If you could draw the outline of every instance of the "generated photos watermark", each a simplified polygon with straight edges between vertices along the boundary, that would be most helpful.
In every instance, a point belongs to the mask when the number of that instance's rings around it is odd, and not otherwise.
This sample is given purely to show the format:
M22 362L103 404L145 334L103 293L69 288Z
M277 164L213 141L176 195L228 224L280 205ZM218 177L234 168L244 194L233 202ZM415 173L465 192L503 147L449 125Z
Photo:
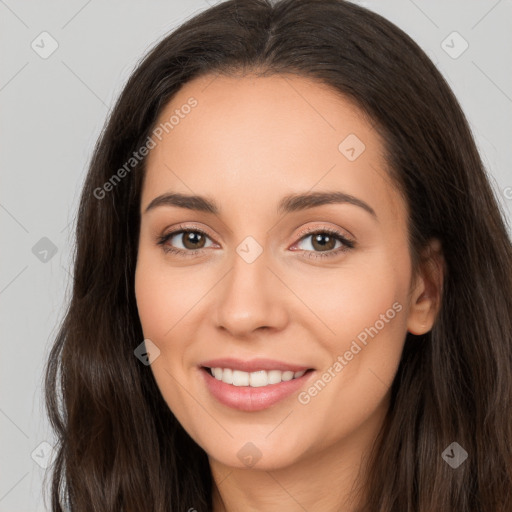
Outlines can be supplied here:
M156 147L158 143L162 140L164 133L168 134L191 112L193 108L197 106L198 102L194 97L190 97L186 103L177 108L167 121L159 124L146 139L143 145L137 151L133 152L131 157L100 187L95 188L93 192L94 197L99 200L105 198L107 193L112 191L116 185L120 183L123 178L132 171L134 167L138 164L148 155L150 150Z
M306 390L299 393L297 399L302 405L306 405L326 387L349 363L368 343L369 337L373 339L404 307L399 302L395 302L385 313L380 315L379 319L371 326L366 328L357 335L356 339L352 340L350 348L341 355L338 355L336 359L333 363L315 382L315 383Z

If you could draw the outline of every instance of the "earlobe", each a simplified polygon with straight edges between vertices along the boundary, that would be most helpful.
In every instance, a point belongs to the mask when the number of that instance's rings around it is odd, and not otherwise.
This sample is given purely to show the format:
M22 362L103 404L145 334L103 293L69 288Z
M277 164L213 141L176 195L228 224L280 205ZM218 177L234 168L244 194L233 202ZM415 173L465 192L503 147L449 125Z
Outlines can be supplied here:
M407 321L407 330L412 334L417 335L421 335L429 332L432 328L440 308L445 270L445 264L440 241L433 238L423 252L420 265L419 274L416 278L415 286L410 298L409 313Z
M418 335L424 334L430 331L433 325L435 318L435 313L432 300L422 295L415 304L412 305L410 309L407 325L407 329L411 334Z

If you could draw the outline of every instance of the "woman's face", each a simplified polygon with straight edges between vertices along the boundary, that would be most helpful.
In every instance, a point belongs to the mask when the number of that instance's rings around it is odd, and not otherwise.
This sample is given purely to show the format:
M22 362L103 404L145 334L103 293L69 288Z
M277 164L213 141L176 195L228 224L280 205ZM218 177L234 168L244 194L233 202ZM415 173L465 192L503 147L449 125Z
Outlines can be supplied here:
M215 460L232 467L282 468L336 446L355 451L378 430L388 406L389 390L399 362L407 330L417 334L428 331L432 323L420 296L424 290L421 280L413 282L407 234L407 213L405 204L385 170L382 142L363 114L332 89L304 78L280 75L262 78L204 77L188 82L165 108L154 133L141 200L141 226L135 282L138 309L144 334L160 351L150 366L167 405L194 440ZM222 374L227 383L215 379L202 366L228 368ZM167 194L198 196L205 199L159 199ZM301 368L311 370L296 379L285 380ZM337 201L325 202L320 194L339 194ZM158 240L172 232L176 233L160 244ZM212 363L208 361L227 358L234 360ZM217 208L206 207L207 200Z

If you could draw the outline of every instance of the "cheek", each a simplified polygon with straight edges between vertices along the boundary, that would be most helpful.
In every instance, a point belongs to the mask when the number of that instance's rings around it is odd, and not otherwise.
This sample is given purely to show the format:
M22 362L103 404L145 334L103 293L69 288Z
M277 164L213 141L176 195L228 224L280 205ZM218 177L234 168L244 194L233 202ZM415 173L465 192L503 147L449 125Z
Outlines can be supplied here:
M403 254L394 253L393 257L371 258L368 263L344 269L332 276L328 285L324 282L323 292L318 288L309 288L305 302L318 305L319 315L331 333L321 337L324 350L329 355L314 386L306 392L301 403L307 402L311 416L322 415L322 411L330 410L332 422L348 427L347 422L356 425L376 409L384 398L395 375L400 360L406 333L406 319L409 270L407 253L404 249Z
M405 326L404 313L399 315L398 308L405 313L409 279L409 265L406 249L388 254L386 251L367 253L350 261L334 271L320 272L310 280L310 284L306 286L302 282L301 291L301 298L315 315L317 326L315 332L325 331L322 338L328 346L331 354L349 348L350 342L360 334L363 339L365 330L377 325L378 330L387 335L392 330L395 334L401 332ZM399 304L392 309L394 302ZM323 324L318 327L319 321Z
M162 342L172 337L172 330L179 328L187 322L187 313L205 292L198 280L191 281L189 273L183 271L178 268L171 271L164 258L157 254L141 249L139 254L135 276L135 293L139 316L145 337L153 338Z
M166 331L170 328L169 324L172 318L173 305L171 302L171 295L166 293L165 283L158 276L157 271L149 265L142 262L138 263L135 275L135 292L139 316L145 337L150 339L161 340Z
M150 367L157 385L170 410L182 421L189 425L191 420L186 421L187 397L179 383L185 381L185 373L182 364L186 350L187 338L178 334L181 329L187 329L187 312L197 300L192 295L198 294L188 290L194 287L188 287L172 278L163 266L162 259L142 250L139 254L135 276L135 292L139 317L142 327L145 339L149 339L156 344L160 351L159 356L152 362Z
M382 421L388 406L389 390L399 364L405 336L404 320L405 310L399 301L393 301L393 295L386 293L370 299L347 302L347 310L338 314L334 328L336 335L329 344L323 343L330 356L326 364L318 373L318 378L298 396L299 408L297 416L303 415L301 436L309 436L313 439L320 432L324 433L316 439L320 448L325 448L343 438L349 438L357 432L361 433ZM350 306L350 314L346 313Z
M160 351L159 357L150 365L156 380L167 402L178 400L181 390L177 382L182 382L187 376L187 369L191 361L190 351L198 323L197 315L200 310L201 300L212 286L204 273L186 271L178 267L172 269L163 256L152 251L141 248L138 259L135 275L135 291L138 313L145 339L149 339L156 344Z
M158 258L147 256L142 252L138 260L135 276L135 293L139 317L145 339L150 339L159 349L159 355L150 365L151 370L164 399L171 410L175 411L180 409L184 398L180 396L180 389L177 383L183 380L183 371L180 365L186 350L186 337L177 335L186 323L187 319L186 312L192 306L186 306L190 301L186 298L187 288L182 288L180 284L170 279Z
M392 280L388 283L377 283L375 278L366 281L360 280L353 283L345 280L345 289L329 302L329 308L323 310L323 317L332 334L322 337L324 347L330 358L326 363L326 370L341 376L337 380L342 394L348 399L361 395L366 387L373 388L373 384L380 379L386 385L391 383L401 355L406 332L406 308L404 302L404 295Z

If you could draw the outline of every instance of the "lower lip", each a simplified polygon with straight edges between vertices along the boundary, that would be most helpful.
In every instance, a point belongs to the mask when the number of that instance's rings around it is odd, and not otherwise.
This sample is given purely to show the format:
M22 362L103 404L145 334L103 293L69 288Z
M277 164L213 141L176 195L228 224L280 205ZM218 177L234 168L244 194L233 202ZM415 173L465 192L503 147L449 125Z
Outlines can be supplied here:
M250 412L263 410L271 406L288 397L301 388L314 372L310 370L300 377L292 380L260 387L240 386L236 386L222 382L211 375L209 370L202 367L200 371L211 394L221 403L229 407L243 411Z

